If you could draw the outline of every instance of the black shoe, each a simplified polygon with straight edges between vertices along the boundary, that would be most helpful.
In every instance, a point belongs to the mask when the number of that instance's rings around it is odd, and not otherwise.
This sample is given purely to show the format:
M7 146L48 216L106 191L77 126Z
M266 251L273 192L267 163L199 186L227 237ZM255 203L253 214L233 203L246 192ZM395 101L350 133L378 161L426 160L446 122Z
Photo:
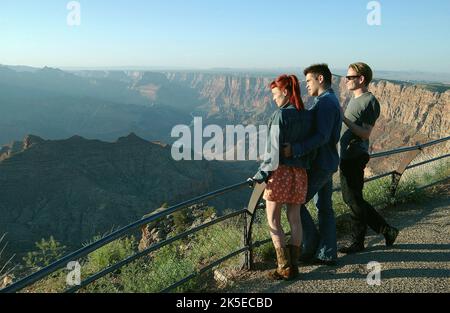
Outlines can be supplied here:
M314 264L318 265L335 266L337 265L337 261L335 260L325 260L317 258L314 260Z
M399 233L399 230L391 226L386 226L384 232L383 230L383 234L385 238L386 246L392 246L394 243Z
M363 250L364 250L364 244L360 243L353 242L350 246L340 248L339 251L340 252L346 254L351 254L359 252Z

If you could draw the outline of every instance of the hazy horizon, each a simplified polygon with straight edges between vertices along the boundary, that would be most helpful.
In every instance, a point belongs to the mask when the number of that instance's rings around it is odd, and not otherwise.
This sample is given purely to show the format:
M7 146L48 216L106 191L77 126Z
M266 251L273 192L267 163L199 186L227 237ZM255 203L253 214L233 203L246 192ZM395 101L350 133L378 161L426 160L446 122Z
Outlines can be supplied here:
M27 68L37 70L45 68L44 67L58 69L69 72L84 71L143 71L168 72L172 71L191 72L224 73L266 74L289 73L301 73L306 66L295 67L273 68L269 67L263 68L252 68L248 67L234 68L197 68L166 66L116 66L94 67L54 67L45 65L41 67L19 64L0 64L2 66L13 68L17 70L21 68L25 69ZM397 70L374 69L374 79L398 80L405 81L426 82L435 83L450 84L450 72L439 72L408 70ZM334 68L330 66L332 73L339 76L345 76L347 68Z
M326 62L333 68L341 69L356 61L364 61L380 71L395 71L443 73L450 73L450 43L445 40L450 24L446 14L450 11L450 1L382 1L350 0L345 2L327 1L318 2L304 1L286 1L283 6L276 6L268 0L235 0L219 1L193 0L188 2L179 0L169 2L136 0L132 2L117 0L112 3L106 0L84 1L51 0L43 2L20 0L4 0L0 6L0 35L3 41L0 64L23 64L35 67L74 68L136 68L143 67L163 69L262 69L297 68L320 62ZM77 25L71 25L74 12L79 17ZM78 9L68 3L78 3Z

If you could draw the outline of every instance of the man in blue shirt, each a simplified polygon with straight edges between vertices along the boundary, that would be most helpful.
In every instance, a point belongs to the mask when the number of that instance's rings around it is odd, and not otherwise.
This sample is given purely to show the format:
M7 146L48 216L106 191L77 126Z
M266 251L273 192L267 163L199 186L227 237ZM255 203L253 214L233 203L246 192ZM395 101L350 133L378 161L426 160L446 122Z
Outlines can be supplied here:
M332 82L332 76L331 72L326 64L317 64L304 69L308 94L316 97L312 109L315 113L315 131L312 136L300 143L292 143L284 148L283 153L285 157L299 158L313 150L318 149L317 157L308 173L308 187L307 202L317 194L316 205L318 209L319 225L319 233L307 208L303 205L301 209L301 218L303 230L303 239L301 257L303 261L313 261L320 264L335 265L337 257L337 246L335 214L332 205L332 176L338 170L339 162L339 155L337 150L342 124L342 114L339 102L331 86Z

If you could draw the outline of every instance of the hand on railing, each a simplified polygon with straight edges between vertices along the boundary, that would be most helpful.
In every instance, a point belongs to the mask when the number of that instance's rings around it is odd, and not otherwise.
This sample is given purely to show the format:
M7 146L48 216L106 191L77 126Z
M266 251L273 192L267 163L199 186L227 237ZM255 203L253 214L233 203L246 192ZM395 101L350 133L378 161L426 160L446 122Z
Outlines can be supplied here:
M263 172L259 171L259 172L252 177L253 178L248 178L247 181L248 182L250 187L253 188L254 188L255 184L261 184L267 181L268 177L265 172Z

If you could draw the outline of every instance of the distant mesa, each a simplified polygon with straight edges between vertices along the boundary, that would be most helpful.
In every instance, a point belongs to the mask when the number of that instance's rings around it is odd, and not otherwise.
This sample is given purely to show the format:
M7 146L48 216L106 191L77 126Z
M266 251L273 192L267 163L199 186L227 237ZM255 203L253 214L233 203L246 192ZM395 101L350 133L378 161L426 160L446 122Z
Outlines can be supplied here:
M71 137L67 140L69 141L73 141L71 142L78 141L83 141L87 140L87 139L83 137L78 135L75 135Z
M117 143L149 143L149 141L147 141L144 139L138 136L133 132L131 132L128 136L122 137L120 137L117 141Z
M44 67L39 71L41 72L58 73L65 73L65 72L57 68L55 68L44 66L46 67Z
M99 140L90 140L78 135L75 135L67 139L53 140L46 140L36 135L29 134L21 141L14 141L11 143L0 147L0 162L16 154L24 151L29 149L34 146L46 143L58 142L60 144L71 144L69 145L77 144L81 145L90 141L103 142ZM133 132L127 136L121 137L116 140L113 144L126 145L143 145L166 148L170 145L162 141L148 141L140 137Z

